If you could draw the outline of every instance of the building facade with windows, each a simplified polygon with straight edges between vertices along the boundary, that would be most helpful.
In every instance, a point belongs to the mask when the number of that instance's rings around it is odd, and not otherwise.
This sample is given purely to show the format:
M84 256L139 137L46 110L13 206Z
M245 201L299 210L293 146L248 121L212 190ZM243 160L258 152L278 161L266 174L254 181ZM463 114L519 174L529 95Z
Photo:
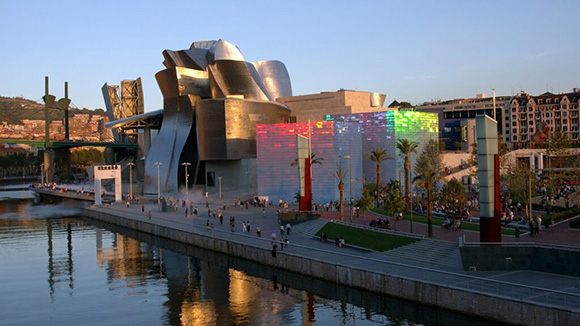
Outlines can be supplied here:
M523 92L519 93L510 101L509 112L506 116L509 127L506 133L506 141L511 144L511 149L530 148L532 142L535 147L542 147L544 140L548 134L558 131L566 135L572 144L579 144L579 118L580 112L579 108L580 88L575 88L572 93L556 94L547 92L538 96L532 96Z
M503 113L509 108L511 96L496 96L495 101L495 111L494 108L493 98L489 97L485 94L479 94L474 98L467 98L444 101L428 102L416 107L416 111L437 113L439 118L440 140L445 142L445 148L448 150L454 150L458 149L456 145L459 143L461 150L468 150L471 143L471 135L473 131L469 129L469 125L466 120L473 119L478 115L484 114L490 116L498 121L498 133L504 134L504 122Z

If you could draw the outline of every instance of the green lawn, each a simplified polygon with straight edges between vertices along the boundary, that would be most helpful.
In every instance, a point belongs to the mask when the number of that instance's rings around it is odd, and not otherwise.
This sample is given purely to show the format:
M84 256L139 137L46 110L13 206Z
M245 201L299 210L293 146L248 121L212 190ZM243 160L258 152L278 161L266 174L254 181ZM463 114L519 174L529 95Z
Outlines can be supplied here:
M461 229L466 230L475 231L480 232L480 227L479 223L477 223L462 221L461 225ZM422 214L413 213L413 222L422 223L427 224L428 222L427 216ZM505 228L501 227L501 234L508 235L515 235L515 230L511 228ZM388 215L384 206L379 208L373 208L372 211L382 215ZM444 220L445 219L433 217L433 226L441 226ZM403 218L406 220L410 220L410 214L404 212Z
M413 243L421 240L414 238L410 238L402 236L394 235L351 227L334 223L328 223L315 234L319 237L324 232L326 232L328 240L333 241L337 237L341 236L345 239L345 243L371 249L377 251L385 251Z

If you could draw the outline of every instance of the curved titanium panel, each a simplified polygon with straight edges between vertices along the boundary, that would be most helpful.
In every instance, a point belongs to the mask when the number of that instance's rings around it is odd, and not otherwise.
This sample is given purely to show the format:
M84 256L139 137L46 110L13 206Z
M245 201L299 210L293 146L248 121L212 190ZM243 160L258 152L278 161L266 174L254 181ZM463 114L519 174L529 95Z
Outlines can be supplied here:
M373 107L383 107L386 97L386 95L384 94L373 92L375 93L371 93L371 101L370 106Z
M216 85L224 96L236 96L243 95L245 99L256 100L269 100L265 93L260 88L254 80L250 72L247 67L245 62L241 61L227 61L216 61L213 65L209 65L211 75L215 79ZM212 93L216 94L221 92L212 91Z
M199 66L201 70L206 70L207 64L208 66L207 58L208 52L207 50L199 49L189 49L187 50L183 50L184 53L188 56Z
M234 160L246 157L256 157L256 124L268 124L283 123L287 121L290 115L290 110L282 104L266 101L252 101L237 99L213 99L211 100L201 100L196 103L196 119L198 131L198 146L200 153L200 160Z
M202 41L195 41L191 43L190 49L200 49L209 50L218 42L215 40L206 40Z
M205 67L202 68L190 55L183 50L177 51L168 50L164 50L162 53L165 59L163 63L166 68L179 67L201 70L205 70Z
M199 70L179 67L173 67L159 72L155 75L160 89L164 98L172 97L189 94L199 95L206 98L211 96L207 72Z
M278 98L292 96L292 91L290 78L287 70L285 66L282 62L275 60L268 60L264 61L253 62L252 64L256 69L260 76L267 93L271 100L275 101Z
M157 196L157 170L156 161L163 164L159 166L161 189L162 194L176 192L178 188L178 178L179 160L194 123L194 110L195 102L201 98L198 94L180 95L182 91L200 91L195 85L196 78L202 71L176 67L162 71L156 74L156 78L164 97L164 108L163 123L155 141L150 148L146 161L144 194ZM186 75L192 73L193 76Z
M245 61L239 49L236 45L220 39L213 46L210 50L210 53L214 55L212 57L213 59L211 63L217 61L224 60L241 61Z
M179 159L194 122L194 106L199 97L192 95L183 96L168 98L164 99L164 122L156 138L149 151L146 161L144 195L157 195L157 169L156 162L162 163L159 170L161 190L161 194L178 192L178 179Z

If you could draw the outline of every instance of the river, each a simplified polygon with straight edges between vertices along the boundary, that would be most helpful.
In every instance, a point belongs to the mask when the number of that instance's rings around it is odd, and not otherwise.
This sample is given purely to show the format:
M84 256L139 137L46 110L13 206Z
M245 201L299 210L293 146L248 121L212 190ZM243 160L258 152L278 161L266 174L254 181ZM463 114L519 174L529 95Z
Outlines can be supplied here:
M26 192L2 192L0 196L0 263L0 319L2 325L432 325L497 325L487 321L384 296L357 290L262 266L255 263L166 240L81 217L75 209L64 206L37 206Z

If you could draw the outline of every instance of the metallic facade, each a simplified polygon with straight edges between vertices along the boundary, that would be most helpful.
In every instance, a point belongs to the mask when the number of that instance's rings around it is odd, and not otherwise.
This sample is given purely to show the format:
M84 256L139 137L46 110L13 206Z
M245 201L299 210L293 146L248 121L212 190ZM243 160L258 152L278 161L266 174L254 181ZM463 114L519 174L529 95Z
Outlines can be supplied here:
M438 138L438 120L436 114L408 111L388 111L343 115L326 115L325 121L311 122L312 150L316 157L324 159L321 165L312 165L312 183L313 201L321 203L339 199L338 186L338 182L332 175L336 168L336 164L341 164L351 175L345 179L345 199L351 192L351 185L353 198L358 198L362 195L363 178L367 183L376 180L376 164L364 157L375 148L385 149L395 159L383 162L381 180L386 183L390 179L399 179L399 171L404 171L404 158L398 156L395 145L397 139L405 138L419 143L418 154L429 140ZM257 148L258 194L262 196L270 196L275 202L279 199L292 202L295 195L299 190L299 176L297 167L290 165L297 156L296 135L308 136L308 123L291 123L293 124L257 125ZM411 156L412 166L419 154Z
M168 50L163 51L165 69L156 74L156 79L164 98L163 121L159 132L148 153L146 160L144 194L149 195L157 195L157 163L161 163L159 170L162 194L176 192L185 181L185 176L180 164L184 162L191 162L195 168L190 173L189 181L194 184L206 184L206 173L213 172L205 170L207 166L235 166L244 167L248 164L237 164L229 165L221 162L249 159L256 159L256 146L255 125L259 123L278 123L288 121L290 112L286 105L274 101L278 96L292 96L290 79L284 64L278 61L261 61L254 63L246 62L237 46L222 40L193 42L190 49L176 51Z

